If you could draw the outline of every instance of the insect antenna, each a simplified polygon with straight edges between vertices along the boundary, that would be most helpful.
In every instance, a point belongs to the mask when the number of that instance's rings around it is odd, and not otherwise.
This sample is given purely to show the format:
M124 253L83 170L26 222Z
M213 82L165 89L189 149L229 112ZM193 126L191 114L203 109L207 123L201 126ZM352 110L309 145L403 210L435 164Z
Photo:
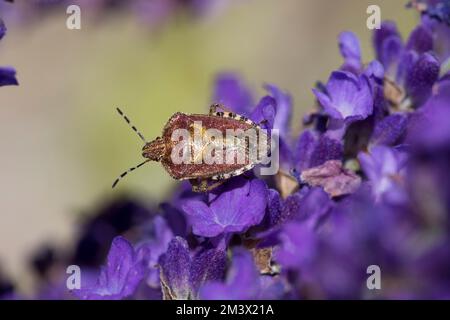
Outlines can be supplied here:
M125 120L137 134L141 139L144 143L148 143L147 142L145 138L137 128L132 124L127 116L123 113L121 109L117 108L116 108L118 112Z
M112 185L112 188L114 188L120 180L126 176L129 173L140 167L146 163L150 161L150 159L148 159L146 160L134 167L129 168L128 170L124 172L116 179Z

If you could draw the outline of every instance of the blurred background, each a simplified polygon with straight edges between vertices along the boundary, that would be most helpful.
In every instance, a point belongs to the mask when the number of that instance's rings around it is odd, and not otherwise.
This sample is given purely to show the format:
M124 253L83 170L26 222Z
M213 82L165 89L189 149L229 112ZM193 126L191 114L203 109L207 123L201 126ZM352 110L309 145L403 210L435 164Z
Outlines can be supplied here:
M116 4L116 9L103 13L97 8L81 6L82 30L66 29L66 5L52 7L48 12L33 12L36 8L26 9L29 1L24 0L11 4L2 4L0 14L8 28L7 36L0 42L0 65L10 65L16 67L20 86L0 89L0 263L2 270L15 279L21 290L29 291L30 281L28 262L30 254L43 243L50 242L69 248L79 219L107 200L129 193L147 203L160 203L175 184L159 164L151 163L129 176L112 191L111 184L122 171L140 162L142 143L114 110L119 105L149 140L156 137L169 117L176 111L205 113L211 101L214 78L219 72L232 71L239 73L254 92L256 99L263 95L263 83L273 83L293 95L295 107L294 127L300 128L301 115L312 107L314 101L311 89L317 80L326 80L331 72L342 64L337 45L339 31L351 30L360 37L365 62L372 59L371 32L366 26L368 4L380 5L383 20L395 19L401 32L406 35L418 20L417 13L404 10L405 0L241 0L222 1L210 13L188 14L179 9L168 15L143 17L127 7Z

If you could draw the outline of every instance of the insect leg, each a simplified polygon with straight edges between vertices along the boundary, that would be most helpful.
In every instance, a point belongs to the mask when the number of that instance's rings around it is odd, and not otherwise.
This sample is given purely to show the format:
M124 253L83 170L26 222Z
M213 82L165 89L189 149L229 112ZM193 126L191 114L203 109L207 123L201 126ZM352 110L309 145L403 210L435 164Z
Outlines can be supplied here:
M268 125L268 120L266 119L261 120L258 124L257 122L257 126L261 128L266 127L267 123Z
M210 185L208 184L209 180L207 179L203 179L199 180L195 179L191 179L189 180L192 185L192 191L195 192L201 193L202 192L208 192L214 189L224 183L227 180L221 180L214 183Z
M221 104L216 104L218 103L211 105L210 108L209 115L215 115L217 111L217 109L231 113L232 113L232 111L228 109L223 105Z

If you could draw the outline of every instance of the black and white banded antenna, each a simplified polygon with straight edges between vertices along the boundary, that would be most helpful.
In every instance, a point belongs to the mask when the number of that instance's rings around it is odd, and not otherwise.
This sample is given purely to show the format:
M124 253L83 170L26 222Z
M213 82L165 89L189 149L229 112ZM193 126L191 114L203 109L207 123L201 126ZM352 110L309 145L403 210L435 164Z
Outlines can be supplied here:
M147 142L145 138L141 132L131 123L128 117L124 114L120 108L116 108L118 112L124 119L132 129L132 130L136 132L136 133L141 139L144 143L148 143Z
M130 121L128 117L124 114L120 108L116 108L118 112L125 120L129 125L146 145L147 142L145 138L142 134ZM116 179L112 185L112 189L113 188L118 184L118 182L131 172L137 169L146 163L150 161L150 159L146 159L146 160L136 166L130 168L124 172Z
M124 178L127 174L137 169L146 163L150 161L150 159L147 159L138 165L134 167L129 168L128 170L124 172L116 179L112 185L112 189L113 188L117 185L120 180Z

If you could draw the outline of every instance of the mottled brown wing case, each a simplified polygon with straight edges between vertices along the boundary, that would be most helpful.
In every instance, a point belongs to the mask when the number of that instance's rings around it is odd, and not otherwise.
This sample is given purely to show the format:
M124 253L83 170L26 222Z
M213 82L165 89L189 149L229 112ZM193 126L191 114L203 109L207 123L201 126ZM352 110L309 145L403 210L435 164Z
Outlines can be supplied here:
M172 177L179 180L198 178L208 178L224 174L228 174L242 169L250 164L247 157L244 164L208 164L204 163L200 164L174 164L171 159L171 154L174 144L171 138L174 130L179 129L184 129L189 130L196 121L201 121L203 128L207 129L212 128L216 129L222 132L225 137L227 129L240 129L245 130L253 128L253 125L248 123L231 118L224 118L219 116L203 115L188 115L181 113L176 113L170 118L163 131L163 138L167 146L169 146L166 150L166 154L162 161L163 166Z

